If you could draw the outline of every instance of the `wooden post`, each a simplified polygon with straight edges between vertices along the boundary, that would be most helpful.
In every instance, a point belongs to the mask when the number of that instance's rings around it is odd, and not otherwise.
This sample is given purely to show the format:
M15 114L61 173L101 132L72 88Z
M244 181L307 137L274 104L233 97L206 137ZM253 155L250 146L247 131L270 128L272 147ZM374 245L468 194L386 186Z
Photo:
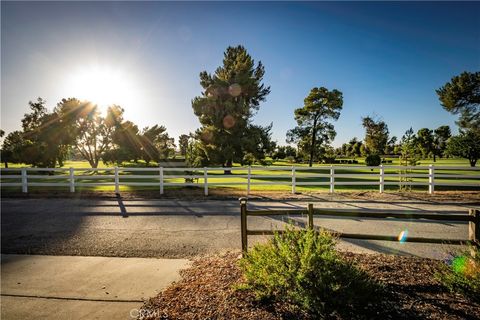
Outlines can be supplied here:
M159 171L160 169L160 195L163 195L164 193L164 178L163 167L160 166Z
M114 170L115 174L115 193L118 194L119 194L119 171L117 166L115 166L115 172Z
M429 188L429 194L433 194L434 192L434 167L433 165L429 165L429 184L428 182Z
M74 171L73 167L70 167L69 170L69 177L70 187L70 191L71 193L75 192L75 184L74 175Z
M296 192L296 173L295 168L296 167L292 166L292 194L295 194Z
M473 242L476 246L480 246L480 210L476 209L470 209L469 211L469 215L472 216L472 220L474 220L469 222L469 240Z
M247 197L250 193L251 179L251 166L248 166L247 184Z
M28 191L28 187L27 172L26 168L22 168L21 170L22 182L22 191L23 193L27 193Z
M309 229L313 229L314 228L313 217L313 205L314 204L310 203L308 205L308 227Z
M330 167L330 193L333 193L334 191L334 168L332 164Z
M242 253L242 257L243 255L244 257L247 252L248 248L247 235L247 198L243 197L239 199L240 203L241 219L241 237Z
M208 171L206 167L204 167L204 195L207 196L208 196Z
M385 173L383 165L381 163L380 168L380 179L379 192L382 193L384 192L384 175Z

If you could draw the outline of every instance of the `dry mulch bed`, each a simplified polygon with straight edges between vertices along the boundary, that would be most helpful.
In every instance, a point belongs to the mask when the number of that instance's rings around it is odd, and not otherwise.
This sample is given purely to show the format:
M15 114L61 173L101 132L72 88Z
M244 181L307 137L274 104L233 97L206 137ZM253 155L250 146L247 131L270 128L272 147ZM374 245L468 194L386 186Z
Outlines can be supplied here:
M253 293L243 290L236 290L235 286L243 282L242 274L236 264L241 255L237 252L201 258L194 260L191 267L181 272L182 280L173 284L157 296L147 301L140 312L139 319L264 319L268 320L279 319L313 319L293 306L284 303L256 301ZM434 279L433 275L441 262L427 259L376 254L363 254L343 253L345 258L354 262L384 286L383 301L375 301L359 310L340 310L326 316L327 319L480 319L480 306L460 295L451 293Z

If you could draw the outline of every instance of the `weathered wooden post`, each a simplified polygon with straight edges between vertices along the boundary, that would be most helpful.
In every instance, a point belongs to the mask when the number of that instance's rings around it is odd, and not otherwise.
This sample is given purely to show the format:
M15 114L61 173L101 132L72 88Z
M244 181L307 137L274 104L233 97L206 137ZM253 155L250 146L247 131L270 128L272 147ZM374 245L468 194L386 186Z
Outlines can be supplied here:
M312 229L314 228L313 217L313 212L314 212L313 208L313 204L311 203L309 203L308 206L308 228Z
M243 255L244 257L247 252L248 248L247 235L247 198L243 197L239 199L240 203L241 219L241 232L242 252L242 257Z
M469 240L473 242L474 244L475 245L480 247L480 210L476 209L469 209L469 214L472 218L469 222Z

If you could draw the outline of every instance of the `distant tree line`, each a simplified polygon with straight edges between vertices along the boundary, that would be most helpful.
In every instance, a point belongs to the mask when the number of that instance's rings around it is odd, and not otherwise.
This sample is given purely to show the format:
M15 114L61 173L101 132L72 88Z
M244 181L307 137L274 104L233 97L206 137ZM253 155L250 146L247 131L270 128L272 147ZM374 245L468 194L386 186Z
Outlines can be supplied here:
M1 153L2 160L7 168L9 163L23 163L38 167L48 167L63 166L65 160L75 154L89 163L92 168L97 168L101 159L106 163L120 163L131 160L136 161L143 159L147 164L151 161L159 161L173 155L175 149L174 140L167 135L165 127L157 125L151 127L147 127L140 131L134 123L124 120L123 115L124 111L120 106L114 105L108 108L105 116L101 115L96 104L86 101L81 101L74 98L62 99L50 113L47 108L45 99L39 98L34 102L29 102L31 112L24 115L22 122L22 130L13 131L6 136L3 142Z
M435 129L422 128L415 133L411 127L400 139L390 135L387 124L381 119L367 115L360 120L366 132L362 141L355 137L335 150L331 144L336 135L334 122L339 119L343 104L343 93L336 89L330 90L324 87L313 87L305 98L303 106L294 110L293 115L297 125L287 132L287 146L281 146L271 139L272 124L265 126L254 124L253 117L270 92L270 87L263 83L265 68L261 62L256 63L243 46L227 47L221 65L212 73L203 70L199 76L202 89L200 95L192 99L192 108L201 125L196 131L181 135L178 140L179 152L188 166L197 167L212 165L224 166L226 174L230 173L229 167L236 163L247 165L255 163L268 164L267 156L274 160L285 159L290 162L332 163L339 157L366 157L368 165L378 165L385 156L398 156L403 164L416 164L419 159L453 156L469 159L471 166L475 166L480 154L480 73L465 72L457 76L436 91L444 109L459 116L458 123L460 134L452 137L449 126L441 126ZM112 105L103 116L95 104L73 98L62 99L50 113L46 107L46 102L39 97L36 102L29 102L31 112L24 115L22 129L8 134L4 139L1 152L2 162L23 163L41 167L62 166L66 159L76 156L88 161L92 168L96 168L100 162L121 164L126 161L158 162L175 155L174 139L169 136L164 126L157 125L140 130L133 122L123 119L124 110L120 106Z

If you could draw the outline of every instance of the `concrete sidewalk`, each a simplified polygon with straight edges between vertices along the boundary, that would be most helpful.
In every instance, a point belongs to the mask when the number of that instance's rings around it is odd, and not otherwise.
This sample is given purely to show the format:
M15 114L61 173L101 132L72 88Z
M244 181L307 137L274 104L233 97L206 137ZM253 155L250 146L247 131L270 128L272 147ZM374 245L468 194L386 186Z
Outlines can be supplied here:
M1 268L1 319L132 319L131 315L137 315L136 310L140 308L143 300L154 296L172 282L179 279L179 270L188 266L188 259L125 258L64 256L18 255L2 255Z

